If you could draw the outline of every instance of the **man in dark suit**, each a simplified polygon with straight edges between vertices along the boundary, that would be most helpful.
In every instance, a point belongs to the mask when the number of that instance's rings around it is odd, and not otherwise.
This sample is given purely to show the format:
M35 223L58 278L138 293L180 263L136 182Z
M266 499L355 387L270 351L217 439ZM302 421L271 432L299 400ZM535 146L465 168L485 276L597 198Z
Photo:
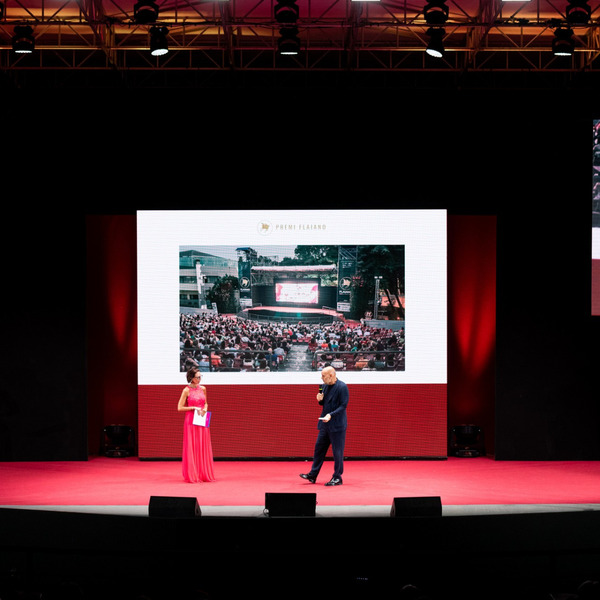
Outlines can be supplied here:
M347 385L338 379L335 369L327 365L320 374L324 384L317 395L317 402L324 407L318 422L319 432L315 446L313 464L309 473L300 475L300 477L310 482L315 483L322 466L330 445L332 447L334 462L334 472L332 478L324 485L329 486L334 486L343 484L342 478L345 441L347 425L347 415L346 411L349 398L349 393Z

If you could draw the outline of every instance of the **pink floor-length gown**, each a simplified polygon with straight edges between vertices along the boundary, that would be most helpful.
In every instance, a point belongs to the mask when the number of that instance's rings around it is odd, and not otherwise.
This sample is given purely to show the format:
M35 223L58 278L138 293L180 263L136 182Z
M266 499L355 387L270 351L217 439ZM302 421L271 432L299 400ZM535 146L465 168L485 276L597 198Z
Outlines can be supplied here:
M184 418L182 468L184 481L192 483L214 481L213 462L213 456L210 432L209 428L192 424L195 411L187 411ZM206 401L204 390L200 387L196 388L189 387L189 394L187 400L187 405L202 408Z

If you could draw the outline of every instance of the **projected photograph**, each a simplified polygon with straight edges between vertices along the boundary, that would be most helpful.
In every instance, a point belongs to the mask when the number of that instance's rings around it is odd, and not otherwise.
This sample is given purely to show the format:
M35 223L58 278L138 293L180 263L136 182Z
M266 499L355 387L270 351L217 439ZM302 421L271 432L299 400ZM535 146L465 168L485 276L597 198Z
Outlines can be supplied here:
M251 372L255 373L320 371L324 366L331 365L339 371L405 371L405 245L306 245L270 246L180 245L179 250L179 369L182 373L195 366L204 372Z

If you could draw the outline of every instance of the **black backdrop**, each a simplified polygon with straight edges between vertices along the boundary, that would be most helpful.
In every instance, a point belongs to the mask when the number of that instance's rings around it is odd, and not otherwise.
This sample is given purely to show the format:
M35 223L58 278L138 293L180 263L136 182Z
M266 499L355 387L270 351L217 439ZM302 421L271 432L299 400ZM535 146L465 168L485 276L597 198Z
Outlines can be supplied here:
M20 91L4 94L3 191L5 211L3 246L2 370L0 378L0 460L77 460L87 458L86 347L95 340L86 339L85 214L133 214L137 209L224 208L447 208L451 214L490 214L498 217L496 457L500 459L600 459L600 410L598 405L599 321L590 316L591 121L600 102L589 90L433 90L333 89L251 89L145 91L119 90Z

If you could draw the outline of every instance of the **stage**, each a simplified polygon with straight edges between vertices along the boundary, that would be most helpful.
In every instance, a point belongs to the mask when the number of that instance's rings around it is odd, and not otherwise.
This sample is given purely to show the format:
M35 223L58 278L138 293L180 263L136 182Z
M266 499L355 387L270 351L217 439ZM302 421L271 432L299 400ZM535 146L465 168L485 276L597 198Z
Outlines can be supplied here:
M325 487L331 463L326 462L322 478L312 485L297 476L309 469L306 461L216 461L217 482L190 484L182 482L180 461L141 461L136 458L93 457L81 462L0 463L0 563L21 598L64 598L65 589L76 600L147 600L238 600L248 595L275 600L302 590L313 599L330 599L332 594L352 599L391 597L429 600L526 600L551 597L575 600L581 582L600 579L600 462L500 462L485 458L455 458L427 461L347 460L342 487ZM266 492L316 494L316 516L277 517L264 514ZM150 496L196 497L202 514L168 518L149 515ZM394 498L440 496L442 516L390 516ZM422 595L403 595L414 592L414 585Z
M345 320L343 313L339 312L332 308L323 307L319 308L296 306L258 306L246 308L242 311L241 316L252 320L295 323L302 322L305 324L331 323L337 320ZM357 325L357 322L347 322L352 325Z
M600 510L600 462L590 461L496 461L490 458L449 458L445 460L346 460L343 486L329 487L324 485L331 475L331 462L327 461L316 484L311 484L301 479L298 474L309 471L310 465L307 461L215 461L216 482L188 484L181 479L181 461L155 461L132 458L90 457L89 461L19 463L0 463L0 506L103 513L146 515L150 496L196 497L204 516L264 516L265 493L317 493L316 515L321 517L356 516L388 516L394 497L441 497L442 515L499 514L510 512L555 512L569 510Z

